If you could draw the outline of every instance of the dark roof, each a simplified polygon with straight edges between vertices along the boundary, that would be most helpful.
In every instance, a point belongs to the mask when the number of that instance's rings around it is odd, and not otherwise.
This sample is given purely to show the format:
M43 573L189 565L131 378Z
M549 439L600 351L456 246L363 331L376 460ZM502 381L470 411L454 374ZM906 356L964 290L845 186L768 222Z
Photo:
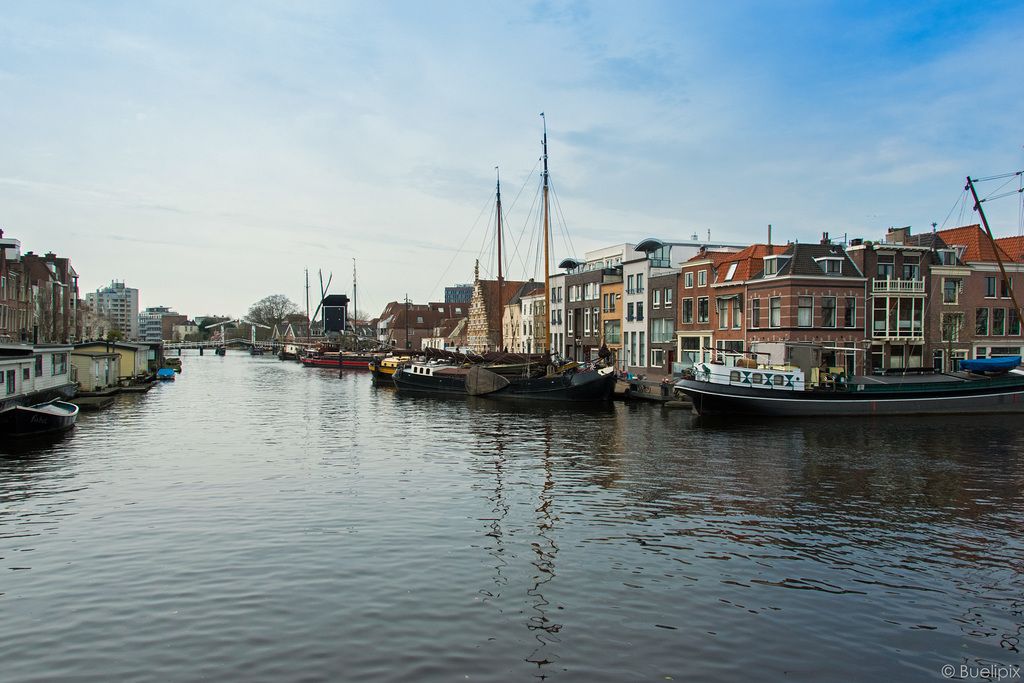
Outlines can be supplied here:
M831 244L815 244L795 243L790 245L781 253L778 273L771 277L800 276L824 276L824 270L816 259L832 257L842 259L841 272L841 277L863 277L861 272L848 256L842 246ZM752 279L764 279L764 271L763 267Z

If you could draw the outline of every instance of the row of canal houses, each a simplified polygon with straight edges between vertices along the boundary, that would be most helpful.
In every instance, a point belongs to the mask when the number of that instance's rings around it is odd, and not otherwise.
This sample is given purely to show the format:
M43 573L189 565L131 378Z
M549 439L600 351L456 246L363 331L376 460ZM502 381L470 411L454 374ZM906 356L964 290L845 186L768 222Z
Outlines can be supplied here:
M909 227L892 229L879 241L856 239L837 244L825 233L819 243L771 244L739 245L648 240L592 251L583 260L567 259L560 264L561 272L551 277L549 292L532 283L515 283L502 318L502 347L517 352L550 352L578 361L596 360L603 345L615 354L619 369L641 375L672 374L719 351L747 351L753 342L806 341L826 345L828 364L856 374L927 369L954 370L959 359L1021 354L1023 342L1020 316L1009 294L1024 302L1024 237L1007 237L992 241L979 225L913 235ZM491 283L477 279L469 326L482 317ZM469 342L474 351L498 347L493 333L479 333ZM1000 273L1000 260L1011 283L1008 288Z

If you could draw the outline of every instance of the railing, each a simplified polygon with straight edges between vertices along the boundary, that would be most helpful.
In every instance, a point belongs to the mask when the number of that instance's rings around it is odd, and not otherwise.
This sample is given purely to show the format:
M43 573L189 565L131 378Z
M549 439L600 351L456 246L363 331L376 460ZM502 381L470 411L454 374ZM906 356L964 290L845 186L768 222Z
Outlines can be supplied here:
M880 294L884 293L909 294L923 294L925 291L925 280L919 280L889 279L879 280L875 279L872 283L872 293Z

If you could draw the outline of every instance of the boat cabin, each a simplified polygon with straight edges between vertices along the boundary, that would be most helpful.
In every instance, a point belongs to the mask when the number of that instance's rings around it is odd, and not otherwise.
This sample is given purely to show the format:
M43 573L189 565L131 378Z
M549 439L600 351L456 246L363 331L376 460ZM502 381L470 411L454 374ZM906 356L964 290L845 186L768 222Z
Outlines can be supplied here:
M0 344L0 377L3 383L3 389L0 393L0 411L19 405L29 405L46 401L55 398L71 398L77 388L75 372L68 359L73 346L58 344Z

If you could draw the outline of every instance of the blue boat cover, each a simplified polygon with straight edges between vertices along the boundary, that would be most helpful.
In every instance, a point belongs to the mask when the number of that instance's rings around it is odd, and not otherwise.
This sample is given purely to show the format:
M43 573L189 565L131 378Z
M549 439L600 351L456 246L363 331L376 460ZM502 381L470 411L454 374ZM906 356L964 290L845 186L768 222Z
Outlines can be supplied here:
M166 378L173 379L175 374L173 369L166 368L162 369L159 369L157 373L157 378Z
M960 369L966 371L1002 371L1009 370L1016 367L1021 364L1021 356L1010 356L1006 357L1002 357L983 359L965 359L960 361Z

